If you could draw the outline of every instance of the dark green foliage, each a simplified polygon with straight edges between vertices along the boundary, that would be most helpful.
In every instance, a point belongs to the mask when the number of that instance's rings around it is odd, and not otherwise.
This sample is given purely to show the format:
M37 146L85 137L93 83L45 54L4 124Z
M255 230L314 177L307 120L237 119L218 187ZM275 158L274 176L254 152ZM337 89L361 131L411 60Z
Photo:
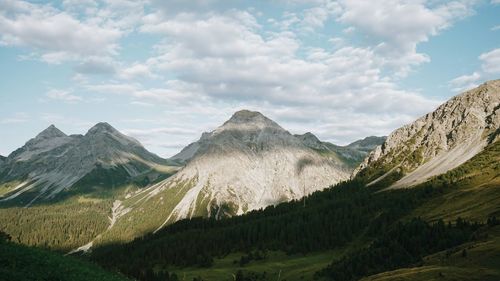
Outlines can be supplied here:
M265 281L269 279L267 279L267 275L265 272L261 273L248 272L246 273L241 270L238 270L235 276L234 280L237 281Z
M314 193L306 198L308 203L305 208L301 200L268 207L264 210L251 212L243 216L218 220L198 218L180 221L154 234L145 236L125 245L109 245L94 250L93 259L106 267L115 268L132 276L137 276L130 272L132 264L140 268L153 268L157 266L164 268L171 266L210 266L212 259L225 256L232 252L249 252L253 249L277 250L292 254L307 253L342 247L356 238L365 234L372 235L386 228L408 213L423 201L441 192L431 188L423 188L411 190L400 190L376 193L373 189L364 187L362 182L350 180L326 191Z
M419 263L424 256L444 250L461 244L470 240L474 231L482 225L469 223L459 218L454 225L449 224L446 226L443 221L439 221L433 225L419 219L414 219L405 223L398 222L386 232L380 233L378 238L367 248L361 250L351 254L338 261L333 263L325 269L315 275L318 277L324 277L329 280L342 281L357 280L363 277ZM466 250L464 249L461 256L466 257Z
M256 261L263 260L267 258L267 251L263 250L265 251L255 250L257 251L251 251L247 254L242 256L239 261L234 261L236 262L241 266L243 266L251 262L252 261Z
M109 273L90 263L82 261L72 257L65 257L61 255L44 250L19 245L5 240L6 235L0 231L0 281L85 281L89 280L110 281L122 281L129 280L124 277Z
M12 241L32 246L37 246L65 251L71 250L87 243L105 230L109 224L108 216L111 202L102 201L95 203L88 202L80 203L45 205L39 205L28 208L16 207L0 209L0 228L12 236Z

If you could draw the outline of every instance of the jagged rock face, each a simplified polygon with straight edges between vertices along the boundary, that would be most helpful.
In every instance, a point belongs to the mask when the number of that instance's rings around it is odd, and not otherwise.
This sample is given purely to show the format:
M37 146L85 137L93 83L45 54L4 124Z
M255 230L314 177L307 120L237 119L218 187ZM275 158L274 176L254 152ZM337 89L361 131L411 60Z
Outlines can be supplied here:
M4 197L1 201L6 201L25 196L22 202L30 204L38 200L48 199L52 198L62 191L71 187L89 175L98 173L102 170L118 170L125 181L130 177L136 176L150 169L156 165L165 164L165 160L145 150L138 141L122 134L106 123L99 123L93 127L84 135L74 135L68 136L52 125L29 141L22 147L9 155L0 169L0 182L20 181L20 184Z
M476 88L454 97L439 107L434 111L399 129L390 134L384 144L373 151L355 171L353 175L365 177L373 184L387 177L391 174L398 173L397 181L391 185L395 188L412 186L424 182L431 177L441 174L462 164L484 149L485 146L498 140L500 124L500 79L486 83Z
M189 146L179 154L190 160L186 166L175 175L149 190L148 200L154 201L167 196L163 194L179 187L179 183L191 183L185 194L165 217L165 224L180 219L200 215L217 216L242 214L248 211L285 201L299 198L348 178L351 170L338 159L327 157L308 147L298 138L292 135L273 121L259 113L245 110L236 113L220 127L209 133L204 133L198 142ZM148 204L147 200L142 204Z

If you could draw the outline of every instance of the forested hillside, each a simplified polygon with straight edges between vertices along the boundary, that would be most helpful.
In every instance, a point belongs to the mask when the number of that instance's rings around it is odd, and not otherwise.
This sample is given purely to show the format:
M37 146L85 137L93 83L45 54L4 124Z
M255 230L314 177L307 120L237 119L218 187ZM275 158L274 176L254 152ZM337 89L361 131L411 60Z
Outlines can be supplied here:
M67 257L45 250L20 245L9 241L10 237L6 234L0 231L0 280L11 281L54 281L58 280L85 281L91 280L108 281L123 281L130 280L121 275L108 272L93 264L71 257Z
M218 220L197 218L180 221L157 232L124 245L109 245L95 250L92 258L106 267L116 269L131 276L142 278L145 270L150 269L157 273L185 268L207 268L206 272L210 272L210 267L231 253L241 253L240 258L235 260L235 268L243 269L246 264L258 261L264 263L268 253L283 252L290 256L299 255L313 255L319 251L344 251L332 264L316 274L317 278L340 280L354 280L376 273L416 264L428 255L477 239L474 233L483 227L487 220L496 221L493 217L499 214L499 200L494 198L478 207L474 206L468 209L470 215L478 212L479 216L465 216L465 220L456 216L445 217L446 223L435 216L432 223L414 217L422 206L427 206L427 211L431 213L439 208L460 208L446 199L448 195L466 191L471 186L475 186L477 193L488 193L492 190L477 188L479 182L487 183L497 181L500 147L499 143L494 143L464 165L415 188L385 191L365 186L365 182L356 179L317 193L300 200L269 207L261 211L255 211L240 217ZM242 280L267 280L259 274L251 278ZM382 255L389 263L379 263ZM425 244L430 239L435 242ZM498 185L494 188L498 192Z

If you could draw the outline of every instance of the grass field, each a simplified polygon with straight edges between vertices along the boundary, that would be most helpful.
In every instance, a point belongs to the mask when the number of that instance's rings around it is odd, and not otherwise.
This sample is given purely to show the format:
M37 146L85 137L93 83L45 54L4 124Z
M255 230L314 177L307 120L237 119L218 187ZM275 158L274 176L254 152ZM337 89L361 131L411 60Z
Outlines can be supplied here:
M336 258L340 257L343 254L342 251L331 251L305 255L295 255L289 256L280 252L271 252L265 260L253 261L241 268L237 262L243 254L231 254L222 259L217 259L212 267L208 268L193 268L171 269L179 276L180 280L191 280L195 277L201 277L206 281L215 281L234 280L233 274L240 270L247 272L254 272L261 273L265 272L268 280L292 281L307 280L312 280L315 272L325 267Z

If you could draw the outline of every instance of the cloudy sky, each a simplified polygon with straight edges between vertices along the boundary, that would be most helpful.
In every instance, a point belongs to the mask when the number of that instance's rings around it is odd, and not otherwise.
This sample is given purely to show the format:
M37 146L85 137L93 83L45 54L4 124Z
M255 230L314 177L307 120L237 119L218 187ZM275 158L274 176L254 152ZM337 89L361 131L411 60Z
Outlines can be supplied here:
M431 110L452 96L487 80L500 78L500 0L469 1L411 0L252 0L192 0L97 0L21 1L1 0L0 5L0 154L7 155L52 123L68 134L84 133L96 122L107 121L121 131L138 139L150 150L162 156L170 156L206 131L210 131L229 118L234 111L245 108L261 111L293 133L312 132L324 139L341 145L369 135L386 135L396 128Z

